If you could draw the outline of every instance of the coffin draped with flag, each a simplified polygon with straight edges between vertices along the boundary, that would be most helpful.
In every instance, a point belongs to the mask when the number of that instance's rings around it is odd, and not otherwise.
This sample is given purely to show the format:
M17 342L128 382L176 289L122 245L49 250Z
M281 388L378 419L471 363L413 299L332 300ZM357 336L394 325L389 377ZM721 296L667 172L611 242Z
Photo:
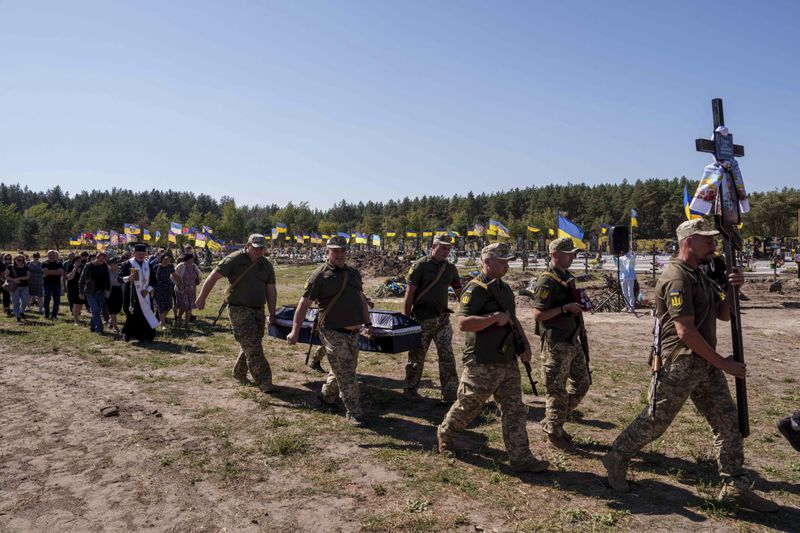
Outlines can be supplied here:
M419 323L395 311L372 309L370 313L370 318L373 325L374 336L371 340L361 335L359 339L359 350L368 352L399 353L422 347L421 328ZM274 324L269 324L268 336L285 339L291 331L296 306L280 306L276 312L276 319ZM318 312L318 308L312 308L307 311L303 324L298 342L308 344L311 335L313 323ZM314 332L311 343L315 345L321 345L318 333Z

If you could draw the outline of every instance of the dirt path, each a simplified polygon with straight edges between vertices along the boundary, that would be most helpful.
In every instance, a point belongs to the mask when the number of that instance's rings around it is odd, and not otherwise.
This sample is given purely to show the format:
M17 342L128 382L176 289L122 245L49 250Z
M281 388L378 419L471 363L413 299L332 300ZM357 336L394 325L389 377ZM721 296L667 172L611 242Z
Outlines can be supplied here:
M598 459L611 441L640 408L647 377L642 361L649 343L650 318L618 314L599 314L586 317L594 354L595 383L570 429L580 440L584 454L566 457L545 450L538 424L543 412L543 399L528 396L532 447L552 460L553 471L543 476L516 476L507 469L496 413L488 410L458 443L465 453L453 464L432 453L435 428L446 408L437 401L435 363L427 366L424 392L429 398L417 407L401 401L403 356L363 355L360 366L363 399L373 414L369 429L351 429L339 414L320 411L314 398L322 379L301 366L299 352L266 340L280 392L271 398L229 380L230 357L180 353L181 365L154 368L128 362L123 343L109 343L106 365L20 342L9 328L0 344L0 388L3 431L0 435L0 529L7 531L316 531L406 530L419 531L642 529L773 529L796 532L800 519L800 459L774 430L774 420L800 407L797 383L800 360L796 339L800 313L791 299L763 298L744 306L745 341L749 356L752 436L747 441L747 466L756 472L758 485L784 506L780 514L767 517L724 507L714 508L710 496L716 489L712 445L708 429L690 406L682 411L671 430L636 460L631 473L637 488L632 495L616 496L606 486ZM119 406L119 416L102 417L100 407ZM729 343L727 329L720 325L720 345Z

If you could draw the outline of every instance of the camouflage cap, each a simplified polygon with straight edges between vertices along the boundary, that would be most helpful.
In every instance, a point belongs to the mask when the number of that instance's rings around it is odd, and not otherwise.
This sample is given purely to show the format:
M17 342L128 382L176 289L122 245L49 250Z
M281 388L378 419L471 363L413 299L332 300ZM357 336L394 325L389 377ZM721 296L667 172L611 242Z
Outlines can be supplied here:
M434 236L433 243L434 245L438 245L453 246L454 240L452 236L445 233Z
M247 243L254 247L261 248L266 247L266 240L263 234L251 234L248 239Z
M678 240L681 241L686 238L693 235L698 235L711 236L720 234L715 228L713 223L709 220L702 218L698 218L696 219L688 220L680 224L677 229L676 232Z
M511 251L508 244L504 243L494 243L486 246L481 250L481 259L495 258L508 261L514 259L515 255Z
M580 249L574 245L572 238L564 237L565 238L554 239L549 245L549 249L550 253L558 251L568 253L577 253Z
M328 239L326 246L327 248L336 249L348 249L348 244L347 239L339 235L335 235Z

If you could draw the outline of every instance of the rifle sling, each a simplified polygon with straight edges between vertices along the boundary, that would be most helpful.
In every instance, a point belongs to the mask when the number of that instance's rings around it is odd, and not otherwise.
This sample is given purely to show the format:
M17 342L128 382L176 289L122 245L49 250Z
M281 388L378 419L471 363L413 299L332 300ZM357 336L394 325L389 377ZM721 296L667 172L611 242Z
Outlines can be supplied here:
M230 285L227 291L226 302L232 291L239 283L250 270L260 262L260 258L259 261L255 261L250 264L241 275L236 278Z
M349 272L345 270L342 284L338 291L331 300L328 305L325 311L318 314L317 317L317 321L321 327L322 326L328 313L333 307L346 288L349 277Z
M418 301L434 287L438 282L440 280L446 269L447 264L446 260L439 265L436 276L432 282L424 287L419 292L415 292L412 304L414 304Z

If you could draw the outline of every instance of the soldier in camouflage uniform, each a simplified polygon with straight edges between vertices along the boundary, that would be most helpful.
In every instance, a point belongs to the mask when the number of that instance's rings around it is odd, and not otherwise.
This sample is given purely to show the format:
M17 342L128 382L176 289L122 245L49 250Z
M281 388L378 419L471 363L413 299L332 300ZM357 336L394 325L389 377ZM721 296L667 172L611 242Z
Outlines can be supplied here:
M265 330L266 319L264 311L264 303L268 306L270 323L274 320L277 296L275 272L273 266L264 256L266 241L263 235L254 234L249 237L244 249L235 252L224 258L206 280L196 300L196 308L203 310L208 295L219 279L226 277L231 283L228 299L229 316L235 339L240 345L241 349L233 370L233 377L243 384L250 383L247 377L248 369L259 388L266 393L274 392L271 370L263 351L262 341Z
M408 351L404 391L404 397L415 402L421 398L417 391L423 372L426 354L431 342L435 342L438 358L442 400L451 404L455 399L458 382L454 355L452 349L452 329L448 304L448 287L453 287L457 298L460 298L461 284L457 268L447 260L453 245L453 238L447 234L441 234L434 237L431 253L415 262L411 267L408 274L408 286L404 303L404 314L418 321L422 328L422 347Z
M310 275L295 312L292 330L286 339L291 346L297 343L303 320L309 307L316 301L319 306L318 325L320 338L329 362L331 369L318 397L323 405L334 406L337 397L341 397L346 410L346 418L353 426L361 427L365 424L360 403L356 370L359 350L359 335L364 327L366 336L372 333L367 300L362 291L362 279L358 270L346 265L347 253L347 242L341 235L329 238L326 247L327 261Z
M549 445L560 450L570 452L574 451L570 436L563 429L568 413L577 407L589 389L589 376L579 339L580 325L578 316L582 311L580 305L574 302L572 291L568 284L573 278L568 269L574 259L577 249L570 238L560 238L551 242L549 247L551 258L547 271L538 278L534 294L534 316L537 334L541 337L542 357L542 369L546 391L546 412L542 425L547 437Z
M628 464L633 455L663 434L689 397L699 412L705 417L712 429L719 471L724 482L719 498L731 498L740 505L758 511L773 512L779 509L776 504L757 495L751 488L752 483L743 468L743 440L739 430L736 406L731 396L724 373L740 378L746 376L746 365L734 360L732 356L724 357L716 351L716 320L730 321L730 311L723 292L699 267L712 260L718 233L710 222L700 218L682 223L678 228L679 253L664 270L656 287L656 315L661 321L661 345L662 363L660 379L656 388L656 411L651 415L648 407L619 435L602 461L608 472L608 482L616 491L627 492L631 489L626 479ZM740 287L745 279L738 272L728 276L728 282Z
M481 274L466 285L461 296L458 317L459 328L465 333L465 345L462 374L457 397L437 431L439 453L450 456L454 455L453 440L480 412L488 398L493 395L500 408L503 437L512 469L522 472L541 472L547 469L549 462L535 458L531 452L526 426L527 410L522 401L519 366L516 357L513 339L505 326L512 324L512 316L515 311L514 293L501 279L508 270L508 261L514 257L506 244L496 243L484 247L481 254ZM490 283L497 283L502 302L498 303L491 293ZM520 357L524 361L530 361L530 346ZM499 311L502 306L507 312Z

